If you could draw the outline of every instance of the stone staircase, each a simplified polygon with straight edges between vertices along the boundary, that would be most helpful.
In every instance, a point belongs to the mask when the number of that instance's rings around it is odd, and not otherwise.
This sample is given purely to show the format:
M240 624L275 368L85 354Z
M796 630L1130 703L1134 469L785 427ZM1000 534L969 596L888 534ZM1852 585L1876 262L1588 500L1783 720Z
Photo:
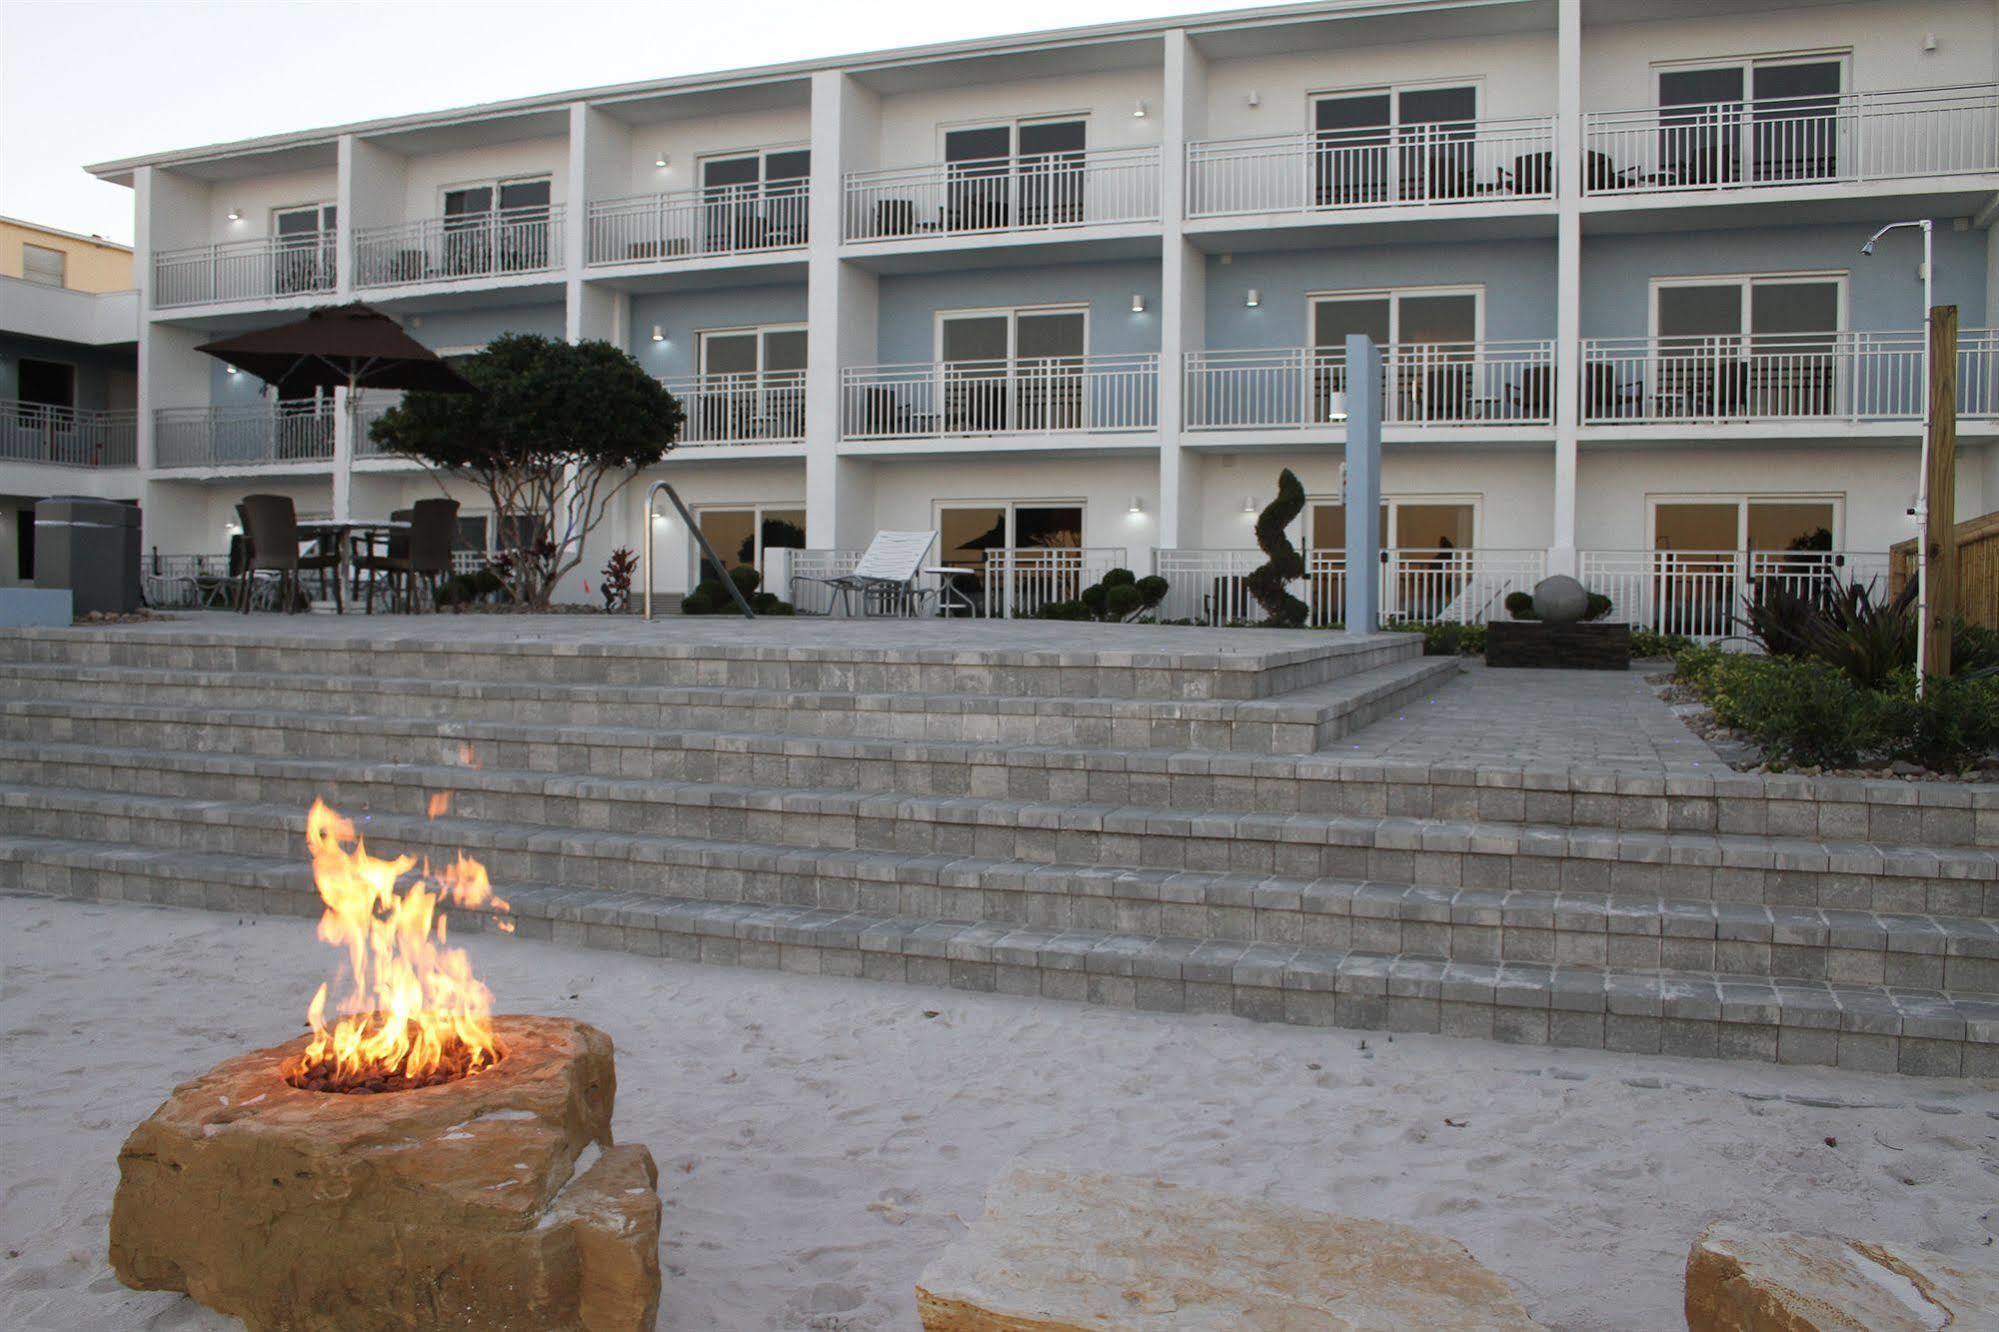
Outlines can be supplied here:
M381 849L479 857L510 902L519 934L679 958L1311 1024L1960 1076L1999 1076L1999 788L1668 771L1455 767L1365 761L1323 747L1444 685L1457 664L1420 657L1413 636L1235 635L1252 648L1208 651L1211 639L1148 630L1145 651L732 643L478 639L435 650L360 627L291 640L261 624L208 633L174 624L129 631L23 631L0 636L0 889L316 915L302 839L305 808L324 796ZM431 796L449 791L449 813L429 818Z

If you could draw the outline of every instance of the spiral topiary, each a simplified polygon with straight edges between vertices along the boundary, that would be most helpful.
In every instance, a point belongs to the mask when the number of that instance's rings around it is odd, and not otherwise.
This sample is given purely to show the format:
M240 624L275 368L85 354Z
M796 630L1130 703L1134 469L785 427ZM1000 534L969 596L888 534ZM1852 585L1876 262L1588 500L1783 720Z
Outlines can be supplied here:
M1286 535L1288 527L1304 510L1307 495L1297 476L1288 468L1280 473L1277 498L1258 516L1255 527L1258 544L1269 559L1245 578L1245 586L1266 613L1265 626L1292 628L1304 626L1309 612L1307 604L1289 592L1288 584L1305 576L1305 561Z

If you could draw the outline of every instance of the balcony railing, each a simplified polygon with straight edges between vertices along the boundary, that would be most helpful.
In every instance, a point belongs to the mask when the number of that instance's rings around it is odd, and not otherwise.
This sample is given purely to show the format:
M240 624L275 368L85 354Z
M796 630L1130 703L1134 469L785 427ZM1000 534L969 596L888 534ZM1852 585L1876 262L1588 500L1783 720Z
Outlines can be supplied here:
M961 565L966 572L952 579L952 596L943 603L953 612L980 618L1032 618L1049 604L1077 600L1084 589L1098 583L1111 569L1126 566L1127 549L1107 547L991 547ZM830 614L836 604L829 588L806 579L829 577L851 572L861 557L860 551L800 550L793 553L791 595L794 608L806 614ZM935 583L926 577L926 587Z
M678 444L685 446L802 441L805 431L805 374L804 370L701 375L665 378L661 382L680 401L684 417Z
M1186 149L1188 216L1197 217L1550 198L1555 184L1554 130L1552 117L1532 117L1301 133L1276 136L1195 142Z
M157 252L154 258L154 306L163 307L298 295L335 290L338 248L333 232L300 236L278 236Z
M73 467L123 467L136 465L136 412L80 410L0 398L0 461L37 463Z
M1716 639L1741 633L1740 618L1760 585L1777 584L1805 597L1856 581L1884 593L1890 560L1885 552L1787 551L1580 551L1580 581L1591 591L1610 598L1609 620L1698 639Z
M1927 391L1922 331L1764 334L1708 337L1592 339L1583 343L1582 413L1587 424L1712 423L1766 420L1916 420L1922 418ZM1999 418L1999 331L1968 330L1959 334L1958 411L1961 418Z
M1591 113L1585 120L1586 190L1594 194L1743 189L1999 172L1999 84L1770 99Z
M357 281L365 287L539 273L562 266L562 207L538 206L425 219L389 226L359 229L356 234Z
M1157 147L1094 150L944 163L849 174L845 180L843 235L847 241L870 241L981 233L1038 231L1116 223L1154 222L1160 219L1160 159Z
M334 454L335 414L329 401L263 404L221 407L156 409L155 418L156 464L161 467L229 466L330 460Z
M1158 423L1158 355L1131 353L850 367L842 372L842 437L851 440L926 438L957 436L1128 432L1154 429Z
M1378 602L1383 623L1481 623L1502 614L1504 599L1511 591L1529 590L1545 575L1545 550L1388 548L1381 552ZM1168 592L1159 612L1162 619L1184 619L1212 626L1261 621L1265 614L1248 589L1246 578L1268 558L1257 550L1160 549L1154 552L1154 571L1168 581ZM1346 565L1344 549L1308 551L1305 578L1292 585L1292 592L1307 603L1310 623L1321 627L1341 622L1345 613Z
M1552 421L1552 340L1519 340L1436 344L1394 344L1382 347L1384 378L1383 425L1438 426L1549 425ZM1343 419L1347 385L1344 348L1290 348L1267 350L1223 350L1188 353L1185 374L1185 428L1189 430L1279 429L1329 425Z
M809 195L802 180L793 188L744 186L603 200L588 205L588 263L594 265L636 263L802 248L808 241Z

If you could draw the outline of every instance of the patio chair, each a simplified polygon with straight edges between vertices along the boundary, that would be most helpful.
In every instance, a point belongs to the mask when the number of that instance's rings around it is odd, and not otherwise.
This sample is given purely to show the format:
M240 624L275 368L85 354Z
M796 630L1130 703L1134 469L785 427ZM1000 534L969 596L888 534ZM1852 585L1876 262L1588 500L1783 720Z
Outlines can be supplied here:
M851 614L854 596L859 595L864 614L871 604L882 609L897 607L905 615L915 615L927 594L917 587L927 558L938 539L937 531L883 531L877 533L853 571L827 577L795 576L793 581L821 583L832 589L843 613Z
M437 582L451 572L453 538L455 534L459 502L443 498L419 499L407 513L408 528L390 530L385 553L357 548L352 561L356 571L369 573L366 608L371 612L376 581L385 580L397 593L405 610L414 610L418 603L416 592L419 579L428 587L435 610Z
M239 507L248 539L239 602L243 613L250 611L251 591L258 572L276 573L279 604L289 613L296 610L303 594L299 576L302 572L318 572L323 590L330 581L337 610L344 610L340 585L340 555L337 548L305 556L300 553L301 537L292 498L284 495L259 494L246 496Z

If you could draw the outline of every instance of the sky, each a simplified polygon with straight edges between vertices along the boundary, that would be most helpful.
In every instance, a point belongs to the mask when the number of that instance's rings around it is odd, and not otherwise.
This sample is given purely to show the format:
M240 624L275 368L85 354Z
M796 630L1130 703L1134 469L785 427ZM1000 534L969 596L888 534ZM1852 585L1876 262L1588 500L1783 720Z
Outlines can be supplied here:
M927 43L1179 13L1257 7L1263 0L1020 0L998 10L944 0L531 0L209 0L4 0L0 36L0 213L130 244L133 239L132 192L89 177L87 163L354 121L580 88Z

